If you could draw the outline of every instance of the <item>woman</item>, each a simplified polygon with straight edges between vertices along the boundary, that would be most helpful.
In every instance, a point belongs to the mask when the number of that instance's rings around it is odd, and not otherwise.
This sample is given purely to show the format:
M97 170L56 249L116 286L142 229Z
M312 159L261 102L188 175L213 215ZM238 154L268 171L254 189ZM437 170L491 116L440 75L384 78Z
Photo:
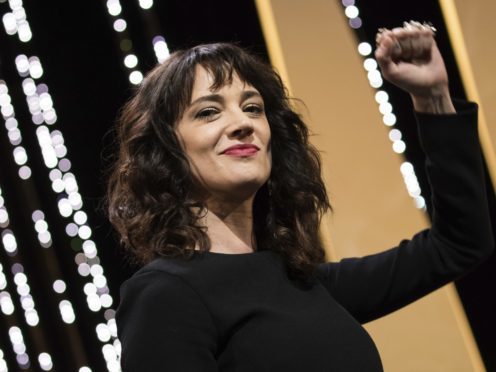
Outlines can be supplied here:
M176 53L150 73L121 113L118 131L121 151L109 183L109 214L131 256L145 266L123 285L117 319L124 371L382 371L376 346L360 324L388 314L466 273L492 253L493 247L477 132L475 104L460 102L456 110L449 96L447 74L430 26L413 22L392 31L383 29L378 36L376 56L385 78L412 94L433 197L433 226L381 254L344 260L338 263L324 263L324 252L318 240L319 217L330 207L320 173L319 153L308 143L306 126L292 109L278 74L239 48L229 44L204 45Z

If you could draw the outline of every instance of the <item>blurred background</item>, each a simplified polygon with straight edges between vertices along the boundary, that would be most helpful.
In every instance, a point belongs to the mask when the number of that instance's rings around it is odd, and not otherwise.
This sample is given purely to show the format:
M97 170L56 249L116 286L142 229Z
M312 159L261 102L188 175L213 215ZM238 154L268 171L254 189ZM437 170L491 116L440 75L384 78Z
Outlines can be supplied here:
M0 109L0 321L0 371L119 371L119 345L114 318L121 283L136 271L121 252L116 235L106 219L103 203L106 173L115 149L113 127L119 109L151 68L166 59L171 51L203 43L223 41L236 42L277 67L293 95L303 99L306 105L300 108L315 135L315 143L323 152L324 174L337 215L327 218L322 233L330 259L366 254L393 246L429 224L429 192L409 96L383 81L372 54L378 27L396 27L411 19L432 22L438 30L437 40L448 67L453 96L475 100L481 104L481 137L487 168L487 187L491 213L495 213L492 131L496 114L490 102L496 97L494 73L496 29L489 17L496 9L490 1L478 0L464 5L462 1L322 0L201 0L128 0L44 1L0 0ZM448 289L368 327L384 360L386 371L496 371L496 261L494 257Z

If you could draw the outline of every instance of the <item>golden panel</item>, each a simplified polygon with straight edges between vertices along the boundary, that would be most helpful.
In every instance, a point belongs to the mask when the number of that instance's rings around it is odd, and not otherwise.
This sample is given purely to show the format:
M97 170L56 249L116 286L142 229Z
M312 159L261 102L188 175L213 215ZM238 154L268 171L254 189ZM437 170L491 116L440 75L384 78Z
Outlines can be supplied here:
M403 159L393 152L388 137L388 128L384 126L374 98L375 91L369 86L353 33L348 25L339 2L324 0L256 0L273 64L291 85L292 93L304 101L303 114L313 133L312 141L322 152L324 176L335 212L324 221L321 234L327 243L328 257L335 259L350 256L361 256L395 246L403 239L428 226L426 216L416 209L406 190L399 168ZM454 289L447 286L410 306L366 326L378 346L386 371L469 371L480 370L480 358L475 347ZM275 31L278 37L266 34ZM270 44L276 41L281 44L276 46Z

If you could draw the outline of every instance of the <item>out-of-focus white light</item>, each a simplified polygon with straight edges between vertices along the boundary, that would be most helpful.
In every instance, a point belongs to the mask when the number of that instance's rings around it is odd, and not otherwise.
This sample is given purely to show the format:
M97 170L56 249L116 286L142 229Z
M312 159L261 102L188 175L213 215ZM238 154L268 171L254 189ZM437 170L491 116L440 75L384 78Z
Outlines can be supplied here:
M39 317L37 312L33 309L27 311L26 310L25 317L27 324L33 327L37 326L39 323Z
M41 77L43 74L43 69L41 65L41 63L38 57L33 57L29 58L29 71L30 75L33 79L37 79Z
M425 199L421 196L418 196L414 198L415 206L419 209L425 209L426 207Z
M129 75L129 80L132 84L137 85L141 83L143 79L143 74L139 71L135 70L137 71L132 71Z
M94 277L96 276L103 275L103 267L101 265L97 264L93 264L91 267L91 271L90 271L92 276Z
M0 292L0 308L2 312L6 315L10 315L14 312L15 308L11 298L9 294L6 292Z
M358 52L363 56L367 56L371 54L372 50L372 46L367 42L361 42L358 46Z
M36 221L34 226L36 231L39 233L47 231L48 227L48 225L46 221L41 219L37 221Z
M78 272L81 276L85 277L89 275L90 273L90 266L86 263L82 263L78 265Z
M392 129L389 133L389 139L394 142L395 141L401 140L402 136L402 132L397 129Z
M84 225L80 227L79 228L78 234L81 239L88 239L91 237L92 231L90 227L86 225Z
M348 18L352 19L357 17L359 14L359 10L356 6L352 5L345 7L345 14Z
M156 36L153 40L153 46L158 62L161 63L167 59L170 55L170 53L166 42L165 41L164 37L160 36Z
M49 125L50 125L54 124L57 120L57 116L55 110L53 109L46 110L48 111L43 112L43 118L45 122Z
M88 296L97 293L97 287L92 283L86 283L83 288L84 293Z
M93 278L93 281L96 287L99 288L103 288L106 286L107 282L106 277L102 275L98 275Z
M21 272L19 272L14 275L14 282L17 286L24 285L27 283L27 276L23 273Z
M70 194L78 191L78 185L72 173L70 177L67 177L67 173L66 176L63 178L65 186L65 190L67 194Z
M139 3L140 7L146 10L149 9L153 6L153 0L139 0Z
M75 320L75 316L73 308L71 303L67 300L62 300L59 304L59 308L61 315L63 321L68 324L72 324Z
M24 343L24 341L21 330L18 327L14 326L9 329L9 337L13 345L14 344L19 344Z
M14 113L14 109L12 105L11 104L2 105L0 110L4 118L6 118L11 117Z
M69 200L65 198L63 198L58 201L58 203L59 213L64 217L68 217L72 214L73 210L70 203L69 204Z
M112 297L108 294L104 294L100 296L100 300L102 305L102 307L107 308L111 307L113 302L113 301Z
M29 78L25 78L22 83L23 91L24 92L26 96L33 96L36 92L36 85L33 79ZM24 56L18 56L16 60L19 59L19 63L18 66L18 70L20 70L20 67L29 69L29 63L26 56L22 55ZM21 64L23 65L19 66Z
M409 162L403 162L400 167L400 169L401 173L405 176L409 174L414 173L414 169L413 165Z
M102 348L102 352L106 361L114 360L117 359L117 353L113 345L109 344L105 344Z
M393 151L395 151L397 153L403 153L406 149L406 145L402 140L398 140L393 142Z
M35 224L38 220L42 219L46 218L45 217L44 213L40 210L35 210L32 214L32 219Z
M82 206L82 199L81 195L77 192L72 192L74 193L69 194L69 201L73 209L76 210L80 209Z
M17 247L17 243L15 238L13 234L7 230L4 230L4 232L2 235L2 240L5 250L9 253L13 253L16 251Z
M394 114L390 113L387 114L383 116L383 120L384 124L388 126L392 126L392 125L396 124L396 117Z
M28 58L25 54L21 54L16 57L15 62L17 70L21 76L26 76L29 70L29 62ZM23 88L24 86L24 81L23 83Z
M65 185L62 179L55 179L52 183L52 188L56 193L60 193L65 190Z
M7 34L10 35L14 35L17 31L17 21L13 13L7 12L9 13L5 13L2 19L3 20L3 24Z
M13 13L15 17L17 22L23 21L26 20L26 14L25 10L22 6L22 2L20 5L19 3L19 7L13 7Z
M67 148L62 143L61 145L57 145L55 148L55 152L57 157L60 158L64 158L67 154Z
M8 216L8 212L4 209L0 209L0 226L7 223L9 220Z
M31 295L27 295L29 296L24 296L21 300L21 304L24 310L26 310L33 309L35 304L34 305L34 301Z
M378 65L375 59L371 58L367 58L366 60L365 58L363 65L364 65L364 69L368 71L372 71L377 69Z
M107 6L109 14L113 16L117 16L121 13L122 9L121 5L119 1L120 0L108 0L107 2Z
M87 301L88 307L91 311L96 312L100 311L101 307L102 307L101 304L99 296L95 294L90 294L92 295L87 296Z
M138 63L138 58L133 54L128 54L124 59L124 63L126 67L131 69L132 68L136 67Z
M19 40L23 42L27 42L31 40L32 36L32 33L28 22L26 21L20 21L18 25L18 34Z
M371 84L374 82L381 81L382 81L381 73L377 70L372 70L368 72L367 77L368 77Z
M53 289L55 292L60 294L65 292L66 288L66 283L62 280L58 279L54 281L53 285Z
M80 368L78 372L92 372L92 371L89 367L85 366L84 366Z
M384 115L391 113L392 113L393 109L392 105L388 102L384 102L379 105L379 111Z
M54 168L57 164L57 159L56 154L52 146L46 146L42 148L42 154L44 159L45 165L49 168Z
M88 258L92 258L96 256L97 252L96 246L94 242L90 240L86 240L83 244L82 246L84 253Z
M53 101L50 94L48 93L43 93L39 95L39 104L41 109L45 111L53 108Z
M98 339L103 342L108 342L111 338L111 334L106 324L101 323L97 325L96 330Z
M16 119L14 118L9 118L5 121L5 125L6 129L10 131L17 128L18 127L18 123Z
M45 370L43 371L48 371L52 369L53 367L53 365L51 357L48 353L44 352L39 354L38 359L41 369Z
M74 223L70 222L72 223L67 224L66 227L66 234L71 237L75 237L78 233L78 226Z
M23 147L19 146L15 148L13 153L15 162L19 165L24 165L27 161L28 159L26 151Z
M115 31L119 32L123 32L127 27L127 24L125 20L123 19L117 19L116 21L115 19L113 26Z
M71 168L71 163L69 159L65 158L64 158L60 160L58 164L59 169L64 172L68 172Z
M25 165L21 167L20 167L18 171L18 174L21 179L25 180L30 178L32 173L31 170L31 168Z
M21 143L22 139L20 131L17 128L10 130L8 133L9 140L11 144L15 146Z
M357 17L350 19L349 22L350 27L352 27L354 29L359 29L362 25L362 21L360 17Z
M74 215L74 222L79 225L82 225L87 222L87 214L83 211L77 211Z

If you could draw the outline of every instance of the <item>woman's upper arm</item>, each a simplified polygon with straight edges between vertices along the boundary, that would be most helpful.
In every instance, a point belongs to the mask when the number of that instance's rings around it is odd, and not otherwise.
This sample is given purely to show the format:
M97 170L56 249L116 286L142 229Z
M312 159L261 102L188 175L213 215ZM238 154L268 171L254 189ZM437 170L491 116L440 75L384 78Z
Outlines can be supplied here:
M217 342L217 331L208 310L196 292L182 278L160 271L148 271L135 276L126 282L121 289L121 300L116 317L119 337L122 347L121 364L124 372L167 371L174 372L217 371L217 364L214 356L216 352Z

